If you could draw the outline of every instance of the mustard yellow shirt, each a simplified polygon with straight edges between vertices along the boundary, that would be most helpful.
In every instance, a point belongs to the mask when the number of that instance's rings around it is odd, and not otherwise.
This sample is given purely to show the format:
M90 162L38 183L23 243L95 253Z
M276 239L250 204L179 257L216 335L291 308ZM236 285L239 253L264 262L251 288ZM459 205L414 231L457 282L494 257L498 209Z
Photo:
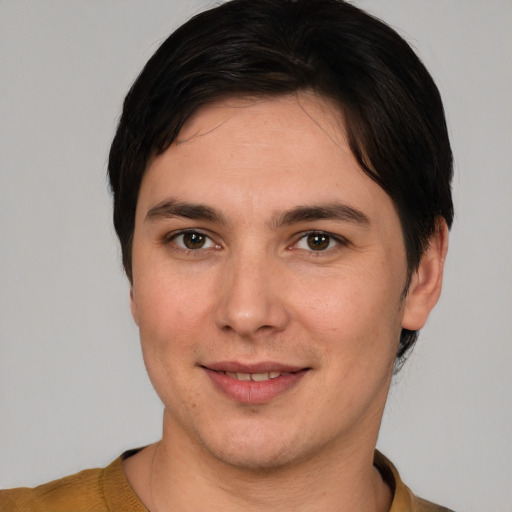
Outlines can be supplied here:
M126 478L122 468L122 455L105 468L89 469L61 479L32 488L19 488L0 491L0 512L148 512L131 487ZM394 493L393 501L389 512L453 512L448 509L414 496L407 486L403 483L396 469L388 459L376 450L374 463Z

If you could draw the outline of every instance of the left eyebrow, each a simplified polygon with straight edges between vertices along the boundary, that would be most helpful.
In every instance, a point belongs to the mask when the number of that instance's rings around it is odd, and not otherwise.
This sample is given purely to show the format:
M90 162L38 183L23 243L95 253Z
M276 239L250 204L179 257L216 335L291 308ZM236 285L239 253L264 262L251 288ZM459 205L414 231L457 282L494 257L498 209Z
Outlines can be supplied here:
M365 227L370 226L370 220L366 214L359 210L351 206L339 203L329 203L321 205L300 206L279 214L272 221L273 227L277 228L281 226L294 224L307 221L326 220L334 220L352 223Z

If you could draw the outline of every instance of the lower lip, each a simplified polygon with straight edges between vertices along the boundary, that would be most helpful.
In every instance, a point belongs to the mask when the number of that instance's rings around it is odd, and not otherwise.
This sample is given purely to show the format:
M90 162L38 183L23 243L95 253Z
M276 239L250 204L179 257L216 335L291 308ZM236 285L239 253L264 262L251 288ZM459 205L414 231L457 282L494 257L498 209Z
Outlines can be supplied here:
M208 375L215 385L218 390L228 397L240 403L255 405L267 403L296 386L305 375L308 370L303 370L263 381L241 381L228 376L224 373L211 370L204 368Z

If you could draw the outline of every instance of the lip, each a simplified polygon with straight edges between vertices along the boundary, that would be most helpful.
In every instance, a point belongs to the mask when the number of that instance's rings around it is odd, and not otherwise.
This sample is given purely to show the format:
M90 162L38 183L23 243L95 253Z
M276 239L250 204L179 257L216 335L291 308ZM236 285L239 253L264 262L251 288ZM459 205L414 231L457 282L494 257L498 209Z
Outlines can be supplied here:
M300 367L272 362L263 362L247 364L231 361L200 365L219 392L235 402L251 405L260 405L270 402L298 385L310 368ZM262 381L241 381L225 374L225 372L234 373L244 373L248 374L278 372L284 374L277 377Z
M294 373L305 369L304 367L288 365L270 361L254 363L248 363L248 364L232 361L224 361L209 364L201 365L206 368L218 372L252 373L264 373L274 371L284 373Z

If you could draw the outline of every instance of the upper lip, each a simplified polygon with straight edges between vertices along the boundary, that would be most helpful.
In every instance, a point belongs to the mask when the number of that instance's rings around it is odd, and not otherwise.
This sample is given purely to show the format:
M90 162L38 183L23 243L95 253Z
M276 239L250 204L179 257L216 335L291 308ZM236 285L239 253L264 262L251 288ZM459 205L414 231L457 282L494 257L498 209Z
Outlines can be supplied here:
M287 373L292 373L307 369L306 367L297 366L268 361L253 363L242 363L234 361L224 361L220 362L211 363L200 365L206 368L214 371L221 372L246 373L250 374L274 372Z

